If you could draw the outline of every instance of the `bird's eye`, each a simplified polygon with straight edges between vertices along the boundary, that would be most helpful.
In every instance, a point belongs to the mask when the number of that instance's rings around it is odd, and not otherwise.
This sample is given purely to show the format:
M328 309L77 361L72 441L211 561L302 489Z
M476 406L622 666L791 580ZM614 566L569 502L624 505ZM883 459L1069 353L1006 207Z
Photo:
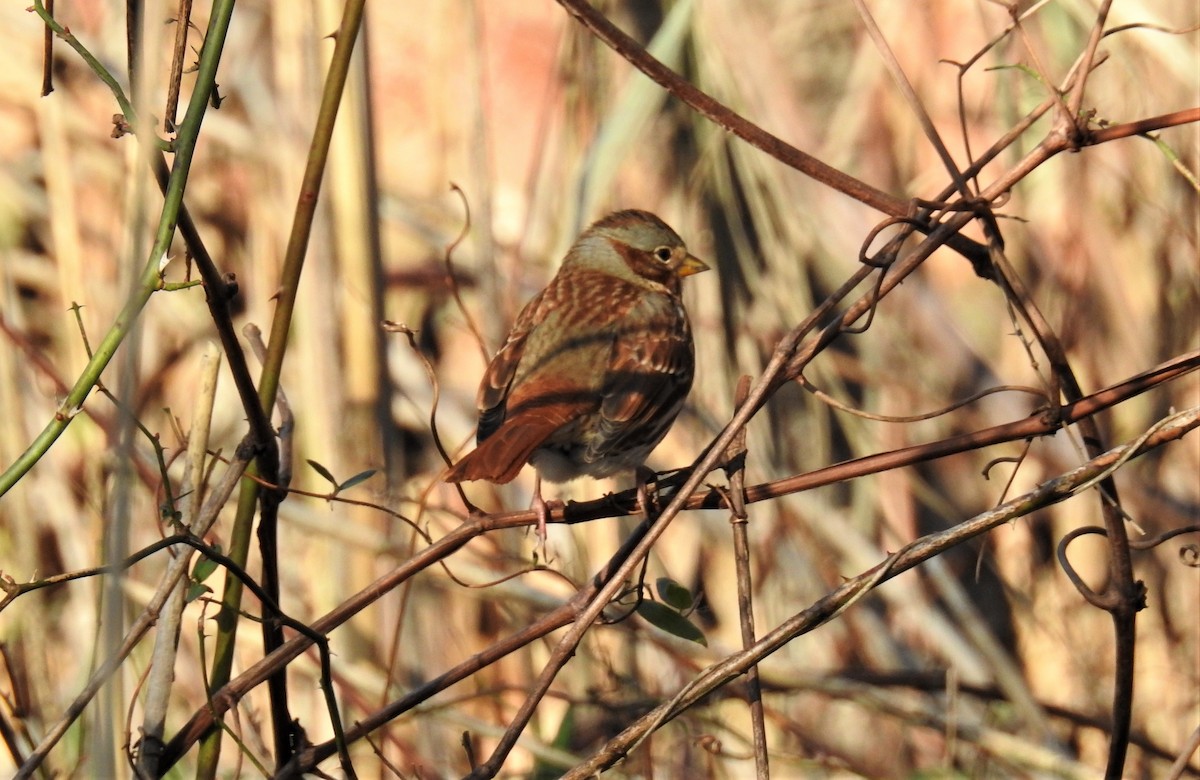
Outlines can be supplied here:
M663 246L665 247L660 247L654 250L653 254L662 262L666 262L670 261L673 255L671 248Z

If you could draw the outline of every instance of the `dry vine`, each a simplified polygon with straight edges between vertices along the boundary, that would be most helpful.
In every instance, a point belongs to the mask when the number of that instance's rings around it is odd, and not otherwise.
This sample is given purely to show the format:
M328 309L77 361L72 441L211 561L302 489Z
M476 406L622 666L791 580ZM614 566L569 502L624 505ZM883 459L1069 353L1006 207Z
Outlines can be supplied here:
M66 398L35 443L4 473L3 492L22 482L81 410L119 440L136 426L157 456L131 472L146 494L163 496L164 538L102 564L19 582L5 573L0 613L12 614L23 602L100 575L118 581L135 562L163 559L166 571L116 643L103 649L82 690L38 732L16 728L19 708L0 709L0 726L20 778L43 772L62 739L104 686L122 671L162 613L179 619L184 582L200 586L202 577L187 575L192 548L227 570L212 669L201 646L205 696L179 705L170 694L178 637L165 646L166 666L146 686L187 720L166 733L147 722L145 743L126 751L133 773L161 777L199 748L197 775L217 775L223 731L265 682L271 742L263 762L240 736L236 748L277 777L302 777L336 754L344 775L354 777L362 743L395 775L421 765L419 757L396 762L401 741L373 740L379 731L426 713L434 698L467 679L482 685L488 674L544 644L547 652L520 686L495 695L498 736L486 742L464 737L463 755L436 766L469 765L468 778L491 778L514 767L513 751L554 696L567 696L567 665L606 624L638 625L631 613L653 595L646 582L648 566L687 513L719 508L732 525L741 647L689 658L678 650L682 683L646 699L581 756L545 749L537 769L568 768L566 777L584 778L651 752L649 736L724 697L746 699L752 735L740 754L708 735L695 740L698 752L754 760L758 778L769 778L776 736L794 725L769 705L776 688L759 667L817 628L832 630L885 583L1014 521L1077 496L1088 496L1104 526L1078 524L1057 539L1057 560L1079 599L1111 616L1111 701L1102 716L1080 716L1104 731L1106 777L1122 777L1131 743L1153 756L1176 756L1171 772L1200 776L1186 745L1173 751L1135 732L1135 628L1150 587L1138 579L1137 556L1200 528L1190 521L1130 540L1130 500L1114 478L1145 455L1168 452L1200 423L1200 408L1156 409L1155 423L1110 445L1106 413L1139 398L1162 399L1200 367L1200 353L1193 342L1096 392L1085 391L1091 377L1029 269L1011 257L1007 204L1031 175L1065 156L1200 120L1200 106L1114 124L1097 124L1088 106L1090 84L1112 58L1100 42L1152 28L1109 23L1110 1L1101 3L1069 68L1046 59L1034 27L1044 4L1021 11L1011 4L1005 28L958 68L958 129L968 160L958 163L888 33L865 1L855 0L858 22L948 183L932 195L899 198L803 151L718 99L584 0L558 0L573 23L679 101L707 131L716 128L763 153L769 166L793 170L884 215L862 240L857 267L825 286L812 311L759 341L763 366L726 398L729 414L711 429L689 466L659 478L657 506L591 574L555 572L571 590L516 627L457 658L424 658L408 679L393 677L401 633L397 628L379 703L370 703L346 679L328 642L372 605L410 590L439 570L459 589L481 580L484 594L543 575L503 548L498 532L534 524L535 513L495 511L436 485L437 462L401 487L395 473L389 498L362 502L339 495L370 477L366 470L343 482L316 463L333 488L324 492L292 488L293 435L307 413L282 398L283 369L306 268L337 116L353 67L351 57L364 15L361 0L345 4L281 266L261 377L254 376L235 328L242 283L205 244L205 226L184 203L186 176L206 107L222 99L214 81L234 3L216 2L205 38L193 104L177 129L175 119L193 7L181 1L162 126L175 138L159 139L140 98L142 25L136 13L129 18L128 93L46 2L33 7L45 25L43 93L51 91L51 33L64 40L110 90L122 112L115 127L143 141L147 165L168 203L141 285L95 351L78 312L89 367L72 384L19 324L0 319L6 337ZM1014 464L1010 487L1029 466L1034 444L1065 431L1081 454L988 509L912 539L781 618L756 615L757 588L774 573L756 568L753 515L803 492L953 459L1005 443L1025 443ZM947 400L937 413L900 415L864 410L819 379L822 363L866 337L880 337L880 322L905 285L919 284L944 246L1001 300L1038 388L988 386ZM105 389L99 376L153 295L178 294L190 287L191 262L200 273L208 315L234 382L243 432L234 458L198 456L193 483L204 501L183 512L171 462L140 410ZM291 556L281 537L287 505L301 496L323 499L337 512L360 509L401 519L412 532L406 544L388 537L386 571L308 620L286 590ZM954 432L809 469L770 463L773 443L746 436L795 385L815 389L818 400L864 419L907 425L946 418L1002 397L1011 411L1001 419L966 416ZM1017 673L997 676L996 689L1020 711L1026 738L1018 747L981 725L895 699L879 698L879 708L905 723L931 725L1002 766L1071 773L1088 770L1065 755L1044 708ZM968 120L965 83L990 51L1015 46L1043 91L1042 100L978 154ZM388 322L386 329L407 336L403 350L424 384L419 420L442 459L448 374L456 369L418 327ZM312 741L296 713L295 663L316 646L331 738ZM642 503L629 491L554 508L550 521L567 527L636 513ZM454 304L484 356L488 353L449 256L469 233L469 221L430 275L429 287ZM238 670L241 589L248 586L262 603L262 653ZM1102 588L1091 587L1066 553L1073 542L1094 537L1106 545ZM220 514L239 484L241 492L227 553L210 543ZM171 238L177 231L187 250L188 281L168 282ZM93 386L105 391L117 414L84 402ZM385 507L415 488L414 517ZM252 577L251 530L256 521L262 575ZM467 547L487 548L492 568L478 567ZM752 485L746 469L761 463L770 478ZM1011 389L1036 402L1013 406ZM967 684L971 697L993 689ZM392 412L386 392L378 408Z

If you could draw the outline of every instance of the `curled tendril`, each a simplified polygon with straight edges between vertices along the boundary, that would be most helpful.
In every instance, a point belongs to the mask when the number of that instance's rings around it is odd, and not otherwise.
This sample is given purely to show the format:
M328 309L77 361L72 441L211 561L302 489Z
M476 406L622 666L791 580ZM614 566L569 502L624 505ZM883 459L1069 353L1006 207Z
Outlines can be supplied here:
M1110 606L1107 600L1100 594L1091 589L1081 578L1070 563L1066 555L1067 548L1074 540L1083 536L1092 534L1107 537L1106 529L1096 526L1087 526L1072 530L1060 540L1056 552L1059 563L1069 580L1088 603L1100 609L1108 610Z
M1107 538L1107 533L1104 528L1096 526L1088 526L1071 530L1059 543L1057 549L1057 558L1065 574L1080 593L1090 604L1102 609L1109 609L1109 602L1105 597L1097 593L1084 583L1082 579L1070 564L1066 554L1067 547L1077 538L1087 535L1099 535ZM1136 551L1150 550L1178 536L1189 533L1200 533L1200 524L1193 524L1169 530L1155 536L1129 542L1130 549ZM1192 567L1200 568L1200 544L1188 544L1181 548L1179 554L1183 564Z
M1178 536L1189 533L1200 533L1200 523L1172 529L1156 536L1135 541L1130 540L1130 548L1139 551L1152 549ZM1187 546L1195 547L1195 544Z
M914 216L892 216L875 225L867 235L860 247L858 259L860 263L876 268L885 268L893 262L901 244L914 230L927 227L928 223ZM904 225L908 227L890 240L878 254L873 256L869 255L869 249L881 232L895 225Z

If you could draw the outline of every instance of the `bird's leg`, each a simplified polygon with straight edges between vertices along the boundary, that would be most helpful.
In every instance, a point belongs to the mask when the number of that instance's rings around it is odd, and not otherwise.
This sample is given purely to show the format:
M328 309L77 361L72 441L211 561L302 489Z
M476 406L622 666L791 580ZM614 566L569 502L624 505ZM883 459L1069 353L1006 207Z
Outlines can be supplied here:
M535 471L534 492L530 508L536 513L537 519L535 530L542 557L549 563L546 547L547 535L547 524L554 508L566 509L563 500L555 499L548 501L541 496L541 474Z
M541 495L541 475L535 471L534 493L531 507L537 514L537 521L536 532L539 543L544 549L547 537L547 521L549 514L549 508L547 503Z
M652 512L656 514L659 510L658 501L658 476L656 472L643 465L636 467L635 474L635 483L638 506L643 515L648 518L652 516ZM649 483L654 483L655 488L652 496L648 488Z

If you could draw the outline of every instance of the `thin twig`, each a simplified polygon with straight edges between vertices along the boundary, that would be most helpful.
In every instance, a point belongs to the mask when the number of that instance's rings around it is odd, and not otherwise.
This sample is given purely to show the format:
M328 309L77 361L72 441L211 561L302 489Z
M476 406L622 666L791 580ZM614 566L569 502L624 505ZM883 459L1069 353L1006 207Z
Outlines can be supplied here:
M475 340L485 365L491 359L483 336L462 298L457 277L454 272L453 259L453 252L467 236L471 228L471 218L470 205L465 194L458 185L451 183L451 190L459 196L464 206L464 223L458 236L445 248L443 259L446 271L446 284L449 289L458 309Z
M681 77L654 57L584 0L558 0L565 10L622 57L673 95L717 125L786 165L883 213L893 216L905 216L908 212L907 203L848 175L811 156L749 121ZM986 268L986 254L983 247L965 236L953 236L946 244L968 258L976 268Z
M183 70L183 63L187 48L188 33L190 28L193 0L179 0L175 22L176 26L166 104L163 121L164 131L170 133L175 132L177 111Z
M47 729L41 740L15 775L14 780L25 780L32 776L54 747L91 701L101 687L120 666L154 624L175 584L186 572L190 556L180 555L171 562L157 589L138 618L132 623L120 647L96 668L81 691L52 726ZM240 478L249 461L245 458L231 464L222 478L213 488L201 509L195 535L201 537L208 532Z
M41 94L44 98L54 91L53 79L53 48L54 32L50 26L46 26L43 32L43 74ZM45 0L45 12L51 19L54 15L54 0Z
M738 610L743 649L749 648L755 641L752 574L750 568L750 549L748 539L748 516L744 504L745 462L747 457L746 432L744 427L728 446L725 459L729 482L730 519L734 544L733 552L736 569ZM756 773L757 780L768 780L770 773L759 668L756 664L748 669L746 677L747 698L749 702ZM735 409L744 404L748 398L751 377L744 375L739 379L735 394Z
M211 18L212 43L202 53L200 70L184 124L173 146L176 154L164 203L151 249L135 288L78 378L42 431L18 458L0 474L0 497L9 491L44 455L67 428L121 344L125 340L151 296L159 287L163 270L161 262L166 258L175 229L203 116L212 90L234 0L216 0ZM51 18L40 0L34 0L33 8L48 26L75 48L113 92L122 106L132 116L132 109L115 79L72 35Z
M583 780L613 766L627 754L630 748L650 730L665 723L798 637L825 623L868 588L881 584L933 557L1019 517L1062 501L1078 493L1078 488L1117 459L1124 457L1128 445L1122 445L1066 473L1044 482L1032 491L946 530L917 539L872 569L848 580L804 610L792 616L758 640L752 648L732 654L700 672L687 686L686 696L672 698L639 718L584 762L563 775L563 780ZM1140 446L1139 455L1161 446L1200 426L1200 406L1178 414L1171 425L1163 428Z

